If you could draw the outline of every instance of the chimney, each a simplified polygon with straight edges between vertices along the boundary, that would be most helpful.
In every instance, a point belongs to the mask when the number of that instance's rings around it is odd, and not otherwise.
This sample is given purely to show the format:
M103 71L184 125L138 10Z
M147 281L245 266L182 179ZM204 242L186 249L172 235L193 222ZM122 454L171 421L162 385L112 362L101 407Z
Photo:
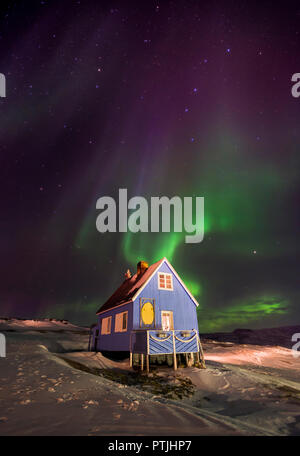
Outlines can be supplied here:
M131 274L130 270L128 269L124 275L126 279L130 279L132 275Z
M137 276L139 276L143 274L148 268L148 263L144 261L139 261L137 265Z

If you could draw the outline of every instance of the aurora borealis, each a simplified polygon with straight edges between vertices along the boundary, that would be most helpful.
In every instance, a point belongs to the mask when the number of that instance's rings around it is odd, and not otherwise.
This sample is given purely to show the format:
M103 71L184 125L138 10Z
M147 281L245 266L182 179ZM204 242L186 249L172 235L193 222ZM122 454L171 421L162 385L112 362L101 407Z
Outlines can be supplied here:
M166 256L200 303L199 324L201 332L231 330L238 327L257 328L297 324L300 318L299 263L299 187L300 101L291 96L291 76L300 70L300 6L284 3L252 5L241 2L210 2L205 6L197 1L45 1L2 2L0 29L0 72L6 76L7 98L0 98L1 216L1 254L0 315L33 318L43 317L64 318L79 324L91 324L95 319L95 313L120 283L128 267L133 271L141 258L151 263ZM99 233L96 229L96 200L102 196L117 197L119 188L128 188L128 196L205 196L205 233L203 243L186 245L183 233Z

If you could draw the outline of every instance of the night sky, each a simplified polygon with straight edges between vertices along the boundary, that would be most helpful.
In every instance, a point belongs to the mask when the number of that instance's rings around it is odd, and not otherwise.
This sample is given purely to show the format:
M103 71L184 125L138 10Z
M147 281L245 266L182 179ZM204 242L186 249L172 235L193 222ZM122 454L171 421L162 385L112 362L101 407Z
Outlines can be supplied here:
M0 316L65 318L80 324L92 324L96 318L95 313L121 282L128 267L134 272L138 261L143 259L151 263L166 256L199 302L199 327L202 332L299 324L300 319L299 258L299 198L300 100L291 96L292 75L300 71L300 6L292 3L208 2L205 7L199 1L44 1L1 2L0 39L0 72L6 76L7 97L0 99L0 177L1 195L0 228ZM128 188L128 196L205 196L205 235L202 244L185 244L184 233L99 233L96 229L96 200L102 196L117 196L119 188Z

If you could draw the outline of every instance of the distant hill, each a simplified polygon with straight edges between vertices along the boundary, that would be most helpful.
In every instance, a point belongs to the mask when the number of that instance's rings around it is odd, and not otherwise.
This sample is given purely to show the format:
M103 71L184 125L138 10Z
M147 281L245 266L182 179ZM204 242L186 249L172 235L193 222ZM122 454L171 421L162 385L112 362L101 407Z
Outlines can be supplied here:
M249 329L237 329L230 333L222 332L202 334L202 339L210 339L218 341L229 342L240 344L250 344L266 346L268 345L275 346L280 346L290 348L294 344L291 340L293 334L300 333L300 325L294 325L296 326L291 326L253 330Z
M83 332L87 332L90 330L88 328L75 325L66 320L52 319L41 319L37 320L33 319L25 319L5 317L0 317L0 331L22 331L20 332L29 331L38 331L42 332L47 331L56 331L60 332L64 331Z

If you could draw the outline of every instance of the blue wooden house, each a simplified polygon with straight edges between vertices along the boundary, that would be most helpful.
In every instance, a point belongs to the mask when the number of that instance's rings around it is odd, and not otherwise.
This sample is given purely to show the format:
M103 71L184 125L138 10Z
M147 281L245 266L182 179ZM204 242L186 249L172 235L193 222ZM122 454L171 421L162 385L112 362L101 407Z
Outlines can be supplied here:
M125 351L130 353L130 359L131 367L133 354L140 354L142 370L144 363L144 356L146 360L147 371L149 371L149 364L151 355L159 355L164 354L173 355L174 369L178 368L176 355L184 353L193 360L195 355L201 365L205 366L203 354L198 330L197 309L197 302L167 259L163 259L149 266L146 262L140 261L137 266L137 271L133 276L127 271L125 280L115 292L101 307L97 313L99 321L91 328L90 349L96 351Z

